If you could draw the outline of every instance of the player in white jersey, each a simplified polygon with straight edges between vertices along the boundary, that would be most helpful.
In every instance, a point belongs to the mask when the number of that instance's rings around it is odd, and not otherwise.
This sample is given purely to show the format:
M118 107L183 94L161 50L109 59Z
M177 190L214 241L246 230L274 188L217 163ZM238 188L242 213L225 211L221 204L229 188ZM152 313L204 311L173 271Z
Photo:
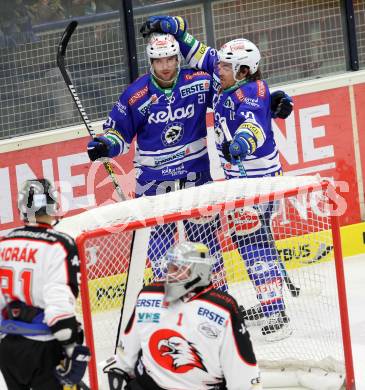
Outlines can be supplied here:
M166 389L183 390L193 389L198 390L248 390L261 389L259 370L248 332L235 300L231 295L213 288L210 278L213 261L206 246L200 243L182 242L170 248L165 256L166 278L165 283L155 283L143 288L138 297L135 309L123 334L116 355L107 361L104 371L110 375L110 383L114 383L113 390L121 389L123 380L131 379L126 387L130 390L139 390L143 389L156 390Z
M75 305L79 290L79 259L76 244L70 236L54 230L53 226L56 221L57 205L57 193L47 179L27 180L18 194L18 206L25 225L10 232L0 241L0 276L1 280L0 309L0 334L2 338L0 345L0 368L9 390L38 390L63 389L63 385L74 385L80 382L85 372L90 355L89 348L83 345L83 333L75 315Z

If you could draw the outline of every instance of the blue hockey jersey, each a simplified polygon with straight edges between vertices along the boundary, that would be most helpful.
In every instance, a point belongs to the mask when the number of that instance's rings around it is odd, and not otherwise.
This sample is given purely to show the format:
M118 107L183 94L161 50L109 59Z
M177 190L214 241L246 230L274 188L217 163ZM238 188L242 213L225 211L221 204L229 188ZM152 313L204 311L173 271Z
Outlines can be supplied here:
M279 154L275 141L271 123L270 102L270 93L266 82L262 80L250 81L243 80L232 87L225 90L221 88L217 66L218 58L216 50L201 43L186 31L179 42L181 51L189 65L208 72L213 78L214 98L213 96L214 122L217 148L223 169L227 178L239 177L240 173L237 165L232 164L224 158L222 151L222 145L225 139L219 120L221 116L225 118L232 137L238 132L244 131L249 133L253 137L252 153L245 158L243 165L248 177L257 177L278 175L282 173Z
M213 89L212 77L205 72L191 69L181 69L173 87L162 90L150 74L144 75L131 84L120 97L112 109L104 126L107 138L112 138L117 147L116 154L124 154L128 152L132 140L136 135L136 150L134 162L137 172L137 179L144 181L162 181L173 180L185 177L191 172L209 171L209 161L207 147L206 112L207 107L212 105Z

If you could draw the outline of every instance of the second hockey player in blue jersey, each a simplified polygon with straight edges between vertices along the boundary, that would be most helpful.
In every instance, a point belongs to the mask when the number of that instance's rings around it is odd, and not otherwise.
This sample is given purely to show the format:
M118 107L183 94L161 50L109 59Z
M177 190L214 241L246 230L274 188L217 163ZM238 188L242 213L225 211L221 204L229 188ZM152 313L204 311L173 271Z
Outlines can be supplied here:
M271 124L272 106L281 93L271 96L267 83L262 79L259 63L261 58L259 50L253 42L243 38L235 39L223 45L218 51L201 43L186 31L186 22L182 17L158 16L150 17L142 27L142 31L161 31L175 35L179 42L181 51L189 65L209 73L212 77L214 93L213 102L216 144L226 178L275 176L283 174ZM243 232L238 229L232 229L232 236L245 263L248 274L255 288L258 301L257 317L265 317L266 322L261 331L266 336L278 332L276 338L284 337L291 332L288 326L289 318L286 312L282 290L283 279L280 259L274 244L270 224L270 219L274 211L275 203L267 203L265 209L255 207L260 223L254 232ZM222 118L227 126L226 135L222 126ZM239 224L235 217L230 216L234 225ZM245 311L247 317L252 313Z
M213 106L213 98L216 94L212 77L205 71L190 69L180 69L180 47L173 35L157 33L150 36L146 51L151 65L151 72L134 81L120 97L114 106L104 126L105 134L89 142L88 151L91 161L103 157L111 157L127 153L132 141L136 136L136 150L134 162L137 174L136 196L155 195L191 186L198 186L211 181L208 153L207 148L206 111L208 107ZM211 254L218 259L213 272L221 273L223 262L219 243L211 224L218 221L212 221L205 223L185 222L186 236L192 241L201 240L209 247ZM175 241L176 225L159 225L152 231L149 244L148 256L153 265ZM277 108L283 110L283 105L278 101ZM227 285L223 282L222 289L226 289ZM156 267L155 276L160 276Z

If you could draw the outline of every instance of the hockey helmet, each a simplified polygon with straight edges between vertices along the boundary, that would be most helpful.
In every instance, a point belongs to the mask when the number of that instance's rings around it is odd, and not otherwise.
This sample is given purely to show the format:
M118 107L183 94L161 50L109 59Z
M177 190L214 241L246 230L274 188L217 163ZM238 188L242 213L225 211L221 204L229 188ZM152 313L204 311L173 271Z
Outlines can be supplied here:
M213 260L210 256L208 247L201 243L189 242L187 241L176 244L168 249L165 259L165 266L167 270L165 285L165 302L172 302L182 297L197 287L206 286L210 283L213 264Z
M56 214L58 208L56 188L46 179L35 179L33 180L28 180L24 182L18 194L18 205L22 218L27 221L38 216L48 215L52 216Z
M228 42L222 46L218 52L218 57L219 61L227 62L232 64L232 69L234 77L235 78L241 66L248 66L250 74L254 74L258 69L259 64L261 57L260 52L256 45L250 41L244 38L240 38Z
M158 33L152 33L147 46L147 55L150 60L152 59L168 57L172 56L177 55L180 64L180 49L179 45L174 36L170 34Z

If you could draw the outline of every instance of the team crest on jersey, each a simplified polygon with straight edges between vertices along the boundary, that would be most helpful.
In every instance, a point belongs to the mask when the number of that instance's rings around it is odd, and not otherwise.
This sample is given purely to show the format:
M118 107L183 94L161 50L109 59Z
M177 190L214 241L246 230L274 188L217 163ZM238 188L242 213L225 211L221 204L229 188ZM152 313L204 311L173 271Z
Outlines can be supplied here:
M178 122L173 122L165 127L161 135L161 139L164 146L169 146L173 145L177 143L182 139L184 132L184 128L182 123Z
M153 333L149 341L149 348L152 357L158 365L176 374L183 374L195 368L208 372L205 366L201 355L194 345L194 344L185 339L181 334L171 329L160 329Z
M230 108L228 109L234 110L234 103L231 97L229 96L225 101L223 105L226 108Z

